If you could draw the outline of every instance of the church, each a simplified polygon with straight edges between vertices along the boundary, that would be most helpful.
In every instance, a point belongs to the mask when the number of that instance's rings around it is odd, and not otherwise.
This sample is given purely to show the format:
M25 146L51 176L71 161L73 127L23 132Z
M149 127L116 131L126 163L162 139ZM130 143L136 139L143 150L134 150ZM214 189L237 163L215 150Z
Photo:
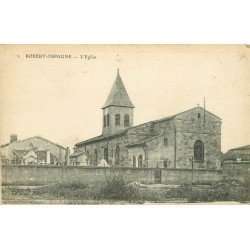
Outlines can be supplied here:
M220 168L221 152L221 119L217 116L213 114L201 107L196 107L171 116L165 117L161 119L147 122L143 124L134 126L133 121L134 118L133 113L135 107L129 97L120 75L119 70L117 70L116 79L105 103L102 108L103 114L102 134L96 137L75 144L75 152L85 151L89 158L88 162L90 166L128 167L137 168L152 168L201 169L216 169Z

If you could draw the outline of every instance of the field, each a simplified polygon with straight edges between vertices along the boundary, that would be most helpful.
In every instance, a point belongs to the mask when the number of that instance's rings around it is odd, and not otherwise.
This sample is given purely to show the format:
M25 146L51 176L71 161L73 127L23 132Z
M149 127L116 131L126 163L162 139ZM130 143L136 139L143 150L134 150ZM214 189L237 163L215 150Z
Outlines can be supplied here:
M160 203L194 203L231 201L232 202L249 203L249 187L247 184L236 181L229 181L217 182L212 184L200 185L195 183L186 185L169 185L159 184L145 185L139 182L126 182L122 176L117 176L107 180L106 185L90 185L71 183L54 184L43 186L2 186L2 203L5 204L137 204Z

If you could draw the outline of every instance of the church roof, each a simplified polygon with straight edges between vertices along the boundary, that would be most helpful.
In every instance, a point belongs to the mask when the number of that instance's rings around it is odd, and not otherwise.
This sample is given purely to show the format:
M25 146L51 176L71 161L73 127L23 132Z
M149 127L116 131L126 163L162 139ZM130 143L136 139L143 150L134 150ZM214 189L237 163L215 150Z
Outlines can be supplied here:
M110 135L102 135L86 140L75 144L75 146L80 146L89 144L95 142L106 140L113 138L117 136L125 135L127 133L128 129L126 129L112 134Z
M109 135L100 135L96 137L80 142L76 143L75 146L81 146L89 144L100 141L107 140L111 139L118 136L124 135L129 131L136 128L149 123L153 123L152 124L161 122L166 121L171 122L171 120L175 118L177 116L186 112L190 111L194 109L201 109L203 108L196 107L179 113L175 115L170 116L160 119L155 120L141 124L131 127L130 127L119 132L114 133ZM142 145L147 141L154 139L160 135L152 134L148 134L148 137L139 141L134 141L136 142L127 145L125 146L130 147L140 145ZM212 113L206 110L206 112L212 115L216 118L220 120L222 119L218 117Z
M117 75L114 83L106 101L103 107L102 107L103 109L109 106L113 106L128 107L134 108L134 106L131 101L126 90L119 73L119 68L117 71Z

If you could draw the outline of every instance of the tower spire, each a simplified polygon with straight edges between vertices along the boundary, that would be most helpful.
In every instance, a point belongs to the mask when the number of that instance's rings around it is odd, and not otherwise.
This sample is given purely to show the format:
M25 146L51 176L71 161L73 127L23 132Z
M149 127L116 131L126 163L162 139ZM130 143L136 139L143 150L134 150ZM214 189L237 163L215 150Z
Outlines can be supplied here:
M103 130L102 135L106 135L118 132L133 126L133 110L134 106L131 101L126 90L119 73L119 68L117 68L117 74L113 85L111 89L107 99L103 107L102 106L103 112Z
M109 106L127 107L134 108L134 106L131 101L126 90L122 80L119 73L119 67L117 70L117 75L114 83L106 101L103 107L102 107L103 109Z

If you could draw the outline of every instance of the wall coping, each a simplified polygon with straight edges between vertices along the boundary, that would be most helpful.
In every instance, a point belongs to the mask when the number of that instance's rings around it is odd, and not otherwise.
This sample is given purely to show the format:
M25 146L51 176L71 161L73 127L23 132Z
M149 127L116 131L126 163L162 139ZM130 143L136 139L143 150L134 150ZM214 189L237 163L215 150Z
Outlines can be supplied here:
M118 170L134 170L132 171L141 170L153 170L176 171L187 171L191 172L194 171L199 172L197 171L203 172L207 171L208 172L221 172L224 170L220 169L201 169L179 168L150 168L146 167L142 168L124 167L107 167L87 166L82 166L62 165L27 165L9 164L2 164L2 167L31 168L47 168L66 169L81 169L92 170L90 169L101 170L106 169L113 170L111 169Z

